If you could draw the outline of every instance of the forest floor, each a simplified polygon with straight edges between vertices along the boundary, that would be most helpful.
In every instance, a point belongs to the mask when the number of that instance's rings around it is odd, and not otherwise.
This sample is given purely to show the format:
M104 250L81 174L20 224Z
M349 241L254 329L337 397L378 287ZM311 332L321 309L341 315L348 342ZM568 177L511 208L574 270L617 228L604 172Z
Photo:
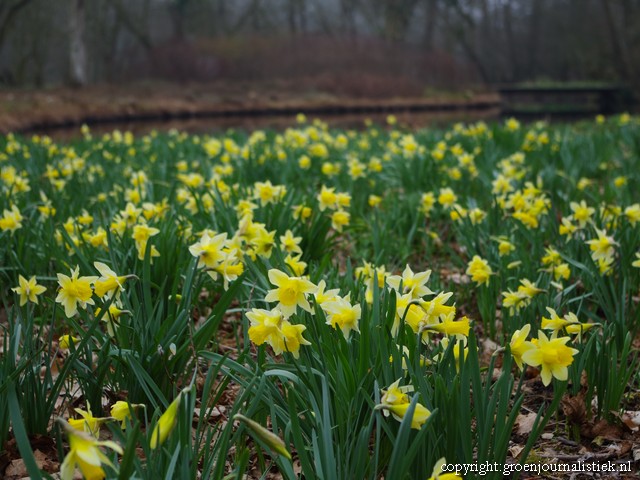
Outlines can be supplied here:
M82 88L61 87L42 89L0 89L0 132L27 132L53 128L75 127L86 123L90 125L135 122L161 122L174 120L233 119L232 124L238 124L238 118L275 117L290 117L299 112L307 112L311 115L333 116L373 114L384 115L409 111L427 112L436 115L444 114L444 121L449 119L446 114L468 112L473 117L495 114L499 106L499 95L492 93L476 93L469 91L461 93L441 92L428 93L420 97L395 96L371 98L353 96L329 91L320 91L298 83L282 81L266 83L226 82L175 84L154 81L119 85L94 85Z

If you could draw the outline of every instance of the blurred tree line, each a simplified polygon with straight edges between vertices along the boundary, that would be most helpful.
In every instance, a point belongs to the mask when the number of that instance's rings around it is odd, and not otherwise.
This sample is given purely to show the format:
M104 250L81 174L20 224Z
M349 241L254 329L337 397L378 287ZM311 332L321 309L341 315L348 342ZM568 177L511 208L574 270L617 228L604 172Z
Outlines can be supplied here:
M618 81L637 86L640 73L640 0L0 0L0 86L37 86L129 81L149 78L179 81L305 79L320 87L333 83L356 89L377 82L396 82L399 88L457 88L479 83L490 84L525 81Z

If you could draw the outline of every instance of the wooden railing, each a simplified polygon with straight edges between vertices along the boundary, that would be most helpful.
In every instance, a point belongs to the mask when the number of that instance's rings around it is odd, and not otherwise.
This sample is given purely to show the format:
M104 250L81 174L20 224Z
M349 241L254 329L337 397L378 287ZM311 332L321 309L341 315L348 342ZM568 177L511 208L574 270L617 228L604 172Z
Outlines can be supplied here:
M569 85L541 86L504 85L497 89L501 97L501 109L503 115L514 115L518 116L527 115L561 114L570 115L605 114L612 114L627 110L633 105L633 96L628 88L616 85Z

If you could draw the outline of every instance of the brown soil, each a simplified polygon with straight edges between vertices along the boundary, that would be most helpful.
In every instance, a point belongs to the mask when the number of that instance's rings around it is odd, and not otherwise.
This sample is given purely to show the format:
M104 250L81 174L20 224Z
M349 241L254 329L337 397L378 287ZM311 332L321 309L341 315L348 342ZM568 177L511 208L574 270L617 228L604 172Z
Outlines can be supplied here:
M153 82L124 85L95 85L80 89L58 88L39 90L0 90L0 132L27 132L47 128L79 126L85 123L92 125L104 123L190 119L256 117L292 115L303 112L313 115L378 114L410 112L436 112L485 111L499 107L499 95L491 93L439 94L428 97L400 97L383 100L377 99L346 97L340 94L323 92L284 82L270 84L228 83L207 83L179 85Z

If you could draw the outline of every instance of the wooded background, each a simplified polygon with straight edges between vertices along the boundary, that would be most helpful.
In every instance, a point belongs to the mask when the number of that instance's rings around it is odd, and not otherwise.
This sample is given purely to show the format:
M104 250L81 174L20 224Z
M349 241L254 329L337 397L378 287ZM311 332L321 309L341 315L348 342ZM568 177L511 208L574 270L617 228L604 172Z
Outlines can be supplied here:
M461 90L473 85L529 81L613 81L638 86L640 73L640 0L0 0L0 86L9 87L114 83L154 79L182 82L219 80L265 82L283 80L304 82L314 88L341 89L345 92L374 94L379 90L421 94L426 89Z

